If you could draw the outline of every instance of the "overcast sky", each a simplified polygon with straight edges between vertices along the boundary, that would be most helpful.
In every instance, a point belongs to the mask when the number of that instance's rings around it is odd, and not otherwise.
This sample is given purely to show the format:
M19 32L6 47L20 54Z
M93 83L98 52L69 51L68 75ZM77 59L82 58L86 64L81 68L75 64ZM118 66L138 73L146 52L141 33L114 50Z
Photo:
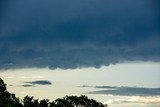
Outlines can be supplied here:
M30 68L35 67L42 68L47 67L51 69L58 68L67 69L81 67L95 67L99 68L103 65L115 64L119 62L130 61L147 61L160 62L160 23L159 0L86 0L16 0L12 1L6 0L2 0L0 4L0 69L23 68Z

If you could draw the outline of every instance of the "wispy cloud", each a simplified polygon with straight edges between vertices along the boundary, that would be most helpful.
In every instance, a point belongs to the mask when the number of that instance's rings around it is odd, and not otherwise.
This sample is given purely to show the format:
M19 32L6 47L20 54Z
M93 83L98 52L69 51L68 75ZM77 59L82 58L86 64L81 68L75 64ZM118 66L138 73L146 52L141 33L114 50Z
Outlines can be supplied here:
M148 97L135 96L132 96L128 97L124 97L111 99L103 103L110 104L159 104L160 106L160 97L154 97L156 96Z
M13 76L8 76L4 78L10 79L11 78L16 78Z
M35 79L46 78L43 76L23 76L19 77L24 79L27 78L30 79L28 78L32 79Z
M52 83L50 81L46 80L35 80L37 81L26 82L22 82L26 84L23 85L21 86L28 87L36 85L52 85Z
M7 76L4 78L10 79L14 78L27 79L41 79L46 77L42 76Z
M113 95L126 96L160 96L160 88L151 88L135 87L119 87L103 86L97 86L94 88L100 88L101 90L90 92L88 93L91 94L96 94L111 95L109 94Z
M34 87L36 85L26 84L25 85L21 85L21 86L26 87Z

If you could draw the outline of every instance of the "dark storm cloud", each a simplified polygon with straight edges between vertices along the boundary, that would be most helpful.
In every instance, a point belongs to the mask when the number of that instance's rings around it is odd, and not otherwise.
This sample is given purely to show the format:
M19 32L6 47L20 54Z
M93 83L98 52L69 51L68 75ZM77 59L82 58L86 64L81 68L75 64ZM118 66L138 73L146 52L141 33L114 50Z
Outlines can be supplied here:
M160 96L160 88L151 88L135 87L120 87L104 86L98 86L94 88L104 89L106 90L101 90L97 91L89 92L89 94L107 94L105 95L109 94L113 95L128 96Z
M46 80L36 80L38 81L27 82L23 82L25 83L33 85L51 85L52 83L50 81Z
M22 85L20 86L27 87L34 87L34 85Z
M103 0L99 1L95 0L47 0L15 0L13 1L5 0L0 3L0 69L36 67L42 68L47 66L51 69L58 68L66 69L70 68L85 67L99 67L103 65L116 64L117 62L130 61L160 61L160 23L159 0Z

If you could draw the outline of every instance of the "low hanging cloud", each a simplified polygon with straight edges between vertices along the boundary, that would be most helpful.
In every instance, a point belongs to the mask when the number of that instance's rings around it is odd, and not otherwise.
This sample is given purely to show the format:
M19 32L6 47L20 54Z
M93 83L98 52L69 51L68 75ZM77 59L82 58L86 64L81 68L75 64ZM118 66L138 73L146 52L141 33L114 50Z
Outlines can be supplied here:
M52 83L50 81L46 80L39 80L30 82L23 82L27 84L22 85L25 87L26 85L26 87L30 86L34 85L32 86L37 85L52 85Z
M126 104L124 105L130 104L127 106L131 105L136 104L152 104L150 105L154 104L152 105L157 105L157 107L160 105L160 97L156 97L152 96L148 97L132 96L127 96L125 97L113 99L111 99L103 103L110 104Z
M26 87L34 87L34 85L26 84L25 85L21 85L21 86Z
M100 89L101 89L101 90L90 92L87 93L90 94L97 94L110 95L125 96L143 96L141 97L146 96L160 96L160 88L151 88L135 87L120 87L104 86L97 86L94 88ZM105 90L102 90L103 89Z
M55 1L47 0L15 0L13 3L6 0L0 4L0 14L1 12L0 21L0 69L29 68L35 67L42 68L47 67L51 69L59 68L66 69L72 69L80 67L94 67L98 68L104 65L117 64L115 63L126 61L151 61L160 62L160 29L159 22L160 24L159 0L150 1L152 0L136 0L132 1L124 0L103 0L99 1L95 0L82 0L78 1L72 0L53 0Z

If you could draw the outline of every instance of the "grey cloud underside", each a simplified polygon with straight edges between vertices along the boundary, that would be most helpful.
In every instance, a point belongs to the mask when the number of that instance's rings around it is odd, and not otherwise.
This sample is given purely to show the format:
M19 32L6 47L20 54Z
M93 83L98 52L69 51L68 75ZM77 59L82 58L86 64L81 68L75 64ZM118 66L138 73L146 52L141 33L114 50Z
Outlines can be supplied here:
M64 69L82 67L95 67L99 68L103 65L115 64L119 62L128 61L160 61L160 23L159 0L136 0L132 1L124 0L104 0L100 1L94 0L83 0L79 1L71 0L53 0L55 1L47 0L46 1L40 0L17 0L13 1L5 0L0 5L0 10L1 14L0 19L0 69L36 67L40 68L47 67L51 69L60 68Z
M98 86L94 88L102 89L101 90L90 92L87 93L90 94L101 94L105 95L103 94L107 95L109 94L113 95L128 96L160 96L160 88L151 88L135 87L119 87L103 86Z
M50 81L46 80L36 80L38 81L25 82L24 81L25 84L21 86L26 87L31 87L37 85L52 85L52 83Z
M28 85L24 84L26 85L22 85L20 86L27 87L34 87L34 85Z

